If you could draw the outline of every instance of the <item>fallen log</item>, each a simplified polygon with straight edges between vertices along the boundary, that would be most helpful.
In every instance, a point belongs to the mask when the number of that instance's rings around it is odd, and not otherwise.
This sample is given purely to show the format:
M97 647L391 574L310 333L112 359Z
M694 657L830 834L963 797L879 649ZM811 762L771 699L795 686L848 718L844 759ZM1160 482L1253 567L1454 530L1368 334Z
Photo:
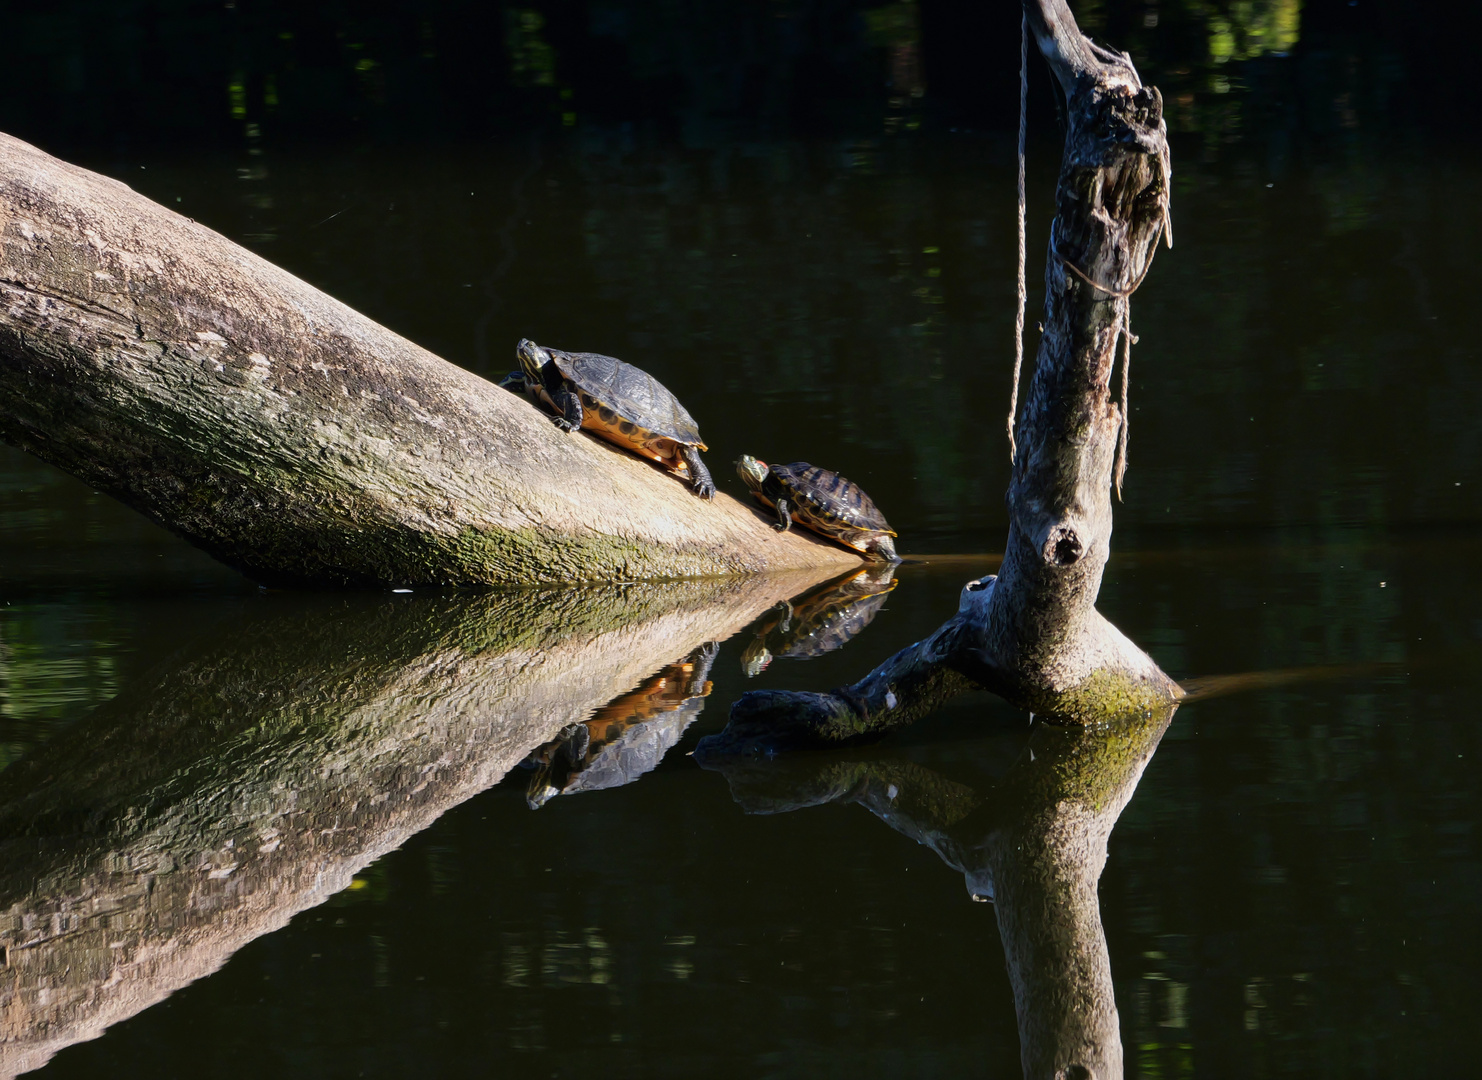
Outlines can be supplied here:
M567 436L523 399L433 355L220 235L137 194L121 183L65 163L0 133L0 437L85 480L260 582L367 587L651 579L798 568L858 566L858 557L798 530L779 535L752 509L724 495L705 503L659 469L586 435Z

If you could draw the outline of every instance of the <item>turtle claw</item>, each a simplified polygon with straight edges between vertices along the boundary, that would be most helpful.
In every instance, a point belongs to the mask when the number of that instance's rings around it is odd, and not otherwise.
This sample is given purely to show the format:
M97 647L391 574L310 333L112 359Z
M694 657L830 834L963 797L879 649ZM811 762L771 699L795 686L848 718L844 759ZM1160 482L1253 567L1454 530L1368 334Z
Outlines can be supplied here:
M554 425L560 430L567 433L572 433L579 429L580 425L572 422L563 416L558 415L551 418Z
M680 456L691 479L690 486L695 495L705 500L713 500L716 493L716 487L710 474L699 455L697 448L693 446L681 446Z

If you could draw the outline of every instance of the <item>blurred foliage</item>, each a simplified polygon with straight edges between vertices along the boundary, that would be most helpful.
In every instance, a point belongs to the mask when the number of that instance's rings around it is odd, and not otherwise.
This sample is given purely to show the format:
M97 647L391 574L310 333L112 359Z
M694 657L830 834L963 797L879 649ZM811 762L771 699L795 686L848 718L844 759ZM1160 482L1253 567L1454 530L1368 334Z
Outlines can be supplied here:
M536 10L507 8L506 13L508 28L506 42L509 53L511 82L516 86L529 87L547 87L555 85L555 53L552 47L541 38L540 32L544 26L544 17Z
M110 638L106 612L80 610L63 604L5 606L0 622L0 770L70 721L81 717L117 692L116 645Z
M62 0L44 5L0 1L7 28L7 62L0 84L0 128L64 153L118 154L133 146L239 144L246 124L256 125L270 142L445 141L587 126L632 125L701 146L736 138L858 137L935 127L1014 128L1019 6L1013 1L907 0L881 5L862 0L725 0L690 8L628 0L523 0L521 6L454 0L348 0L306 6L282 0L117 0ZM1367 88L1349 107L1392 110L1396 68L1417 72L1417 86L1436 78L1423 50L1451 48L1421 36L1423 21L1397 0L1367 0L1363 6L1298 0L1082 0L1074 6L1086 32L1133 55L1146 78L1162 86L1175 130L1204 132L1218 144L1266 115L1256 107L1276 72L1270 61L1290 56L1301 70L1297 98L1315 102L1332 97L1324 84L1357 63ZM1047 77L1036 61L1032 111L1043 117L1054 112ZM1451 115L1472 91L1460 81L1456 93L1428 103L1427 115Z
M1210 31L1210 56L1217 64L1233 59L1244 60L1267 53L1286 53L1298 42L1301 0L1268 0L1264 3L1256 3L1250 0L1229 4L1228 15L1209 15L1208 20ZM1206 8L1212 5L1199 5Z

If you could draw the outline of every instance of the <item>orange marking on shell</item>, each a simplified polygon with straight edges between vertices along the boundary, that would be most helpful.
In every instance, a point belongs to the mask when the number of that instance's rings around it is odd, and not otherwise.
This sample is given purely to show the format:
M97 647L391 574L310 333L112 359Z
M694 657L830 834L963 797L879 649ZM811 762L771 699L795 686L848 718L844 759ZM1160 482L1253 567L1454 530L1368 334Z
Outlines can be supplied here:
M679 445L667 437L658 437L635 426L632 432L626 433L621 430L622 417L618 417L611 423L604 421L596 410L585 412L582 427L621 448L662 465L671 471L683 476L689 476L688 467L679 456Z

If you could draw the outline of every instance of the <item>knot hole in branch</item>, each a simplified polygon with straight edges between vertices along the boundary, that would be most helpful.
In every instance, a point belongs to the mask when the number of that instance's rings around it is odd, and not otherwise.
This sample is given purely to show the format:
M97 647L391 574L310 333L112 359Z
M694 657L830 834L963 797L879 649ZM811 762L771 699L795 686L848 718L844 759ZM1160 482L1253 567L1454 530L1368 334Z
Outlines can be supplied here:
M1137 121L1149 127L1156 127L1162 119L1163 111L1163 101L1160 91L1154 86L1146 86L1137 90L1132 97L1135 112L1134 116Z
M1059 566L1071 566L1083 556L1083 546L1074 529L1063 526L1052 531L1043 551L1046 561Z

